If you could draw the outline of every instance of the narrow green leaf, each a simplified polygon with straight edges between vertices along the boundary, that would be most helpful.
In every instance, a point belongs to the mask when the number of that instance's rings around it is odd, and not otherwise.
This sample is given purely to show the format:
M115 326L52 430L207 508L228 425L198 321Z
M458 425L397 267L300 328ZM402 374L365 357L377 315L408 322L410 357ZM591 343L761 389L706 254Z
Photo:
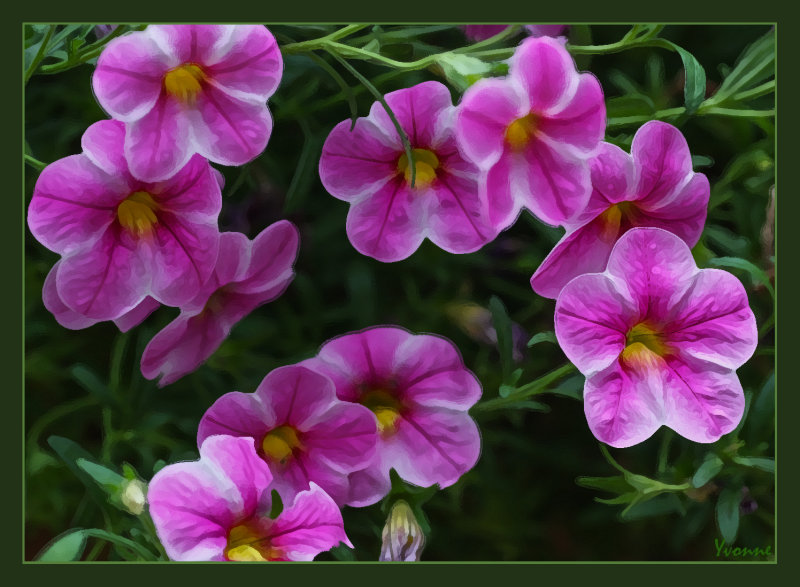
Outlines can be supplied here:
M554 331L544 331L546 332L541 332L535 335L528 341L527 346L531 347L542 342L549 342L554 344L558 344Z
M125 477L105 467L84 458L78 458L76 462L79 467L84 471L102 488L111 495L116 495L120 492L125 481Z
M713 97L715 102L721 102L738 92L759 83L765 79L774 75L775 59L775 31L770 31L746 48L739 57L735 66L725 78Z
M83 530L79 529L77 530L70 530L56 537L37 554L34 560L45 562L62 562L79 560L85 548L87 537Z
M695 112L703 101L705 97L706 87L706 74L704 69L693 55L678 45L674 45L682 60L685 72L684 100L687 114L691 114Z
M739 508L741 500L741 488L728 486L722 490L717 501L716 510L716 515L719 528L723 538L730 544L734 543L737 535L739 523Z
M511 321L502 302L498 297L493 295L490 299L489 305L489 309L492 315L492 320L497 338L497 345L500 356L503 377L503 381L508 381L513 363L512 334L512 326Z
M775 459L759 457L734 457L733 461L743 466L752 467L771 473L775 473Z
M119 554L128 560L135 560L137 556L139 560L144 560L148 561L157 560L157 557L149 550L140 544L122 536L100 529L87 529L82 531L88 536L99 538L110 542L116 546ZM135 555L135 557L125 556L122 549L124 549Z
M92 456L85 450L72 440L58 436L50 436L47 441L59 457L66 465L84 484L92 495L102 504L105 500L105 496L92 477L78 465L77 460L82 459L90 461L94 460Z
M350 130L352 131L355 126L358 116L357 106L353 90L336 70L326 61L314 53L307 54L312 60L329 74L339 86L345 96L350 110L351 124Z
M754 283L761 283L768 291L774 300L775 293L768 277L764 271L749 261L738 257L719 257L709 260L710 264L717 267L727 267L739 269L746 271L750 276Z
M703 486L716 476L723 469L723 462L715 453L708 453L702 464L700 466L695 473L692 479L692 483L693 487L698 488Z
M623 476L603 477L589 477L583 476L576 479L577 484L584 487L606 491L613 493L622 494L630 491L631 487L625 480Z
M77 382L87 391L99 399L103 405L114 407L117 403L113 397L108 385L101 381L97 375L85 365L77 364L71 368L70 373L73 379Z
M644 499L632 504L622 512L621 516L625 521L630 521L665 515L675 513L679 513L683 516L686 512L685 508L676 494L672 493L668 493L655 496L651 499Z

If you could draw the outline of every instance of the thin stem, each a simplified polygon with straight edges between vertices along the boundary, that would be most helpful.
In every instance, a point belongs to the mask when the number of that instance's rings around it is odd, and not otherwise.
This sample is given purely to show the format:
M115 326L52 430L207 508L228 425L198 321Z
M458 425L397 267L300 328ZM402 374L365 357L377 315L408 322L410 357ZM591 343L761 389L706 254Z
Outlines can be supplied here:
M540 393L546 393L548 386L568 374L575 370L575 365L568 363L535 380L515 389L512 393L505 397L496 398L481 402L472 409L478 411L485 411L513 407L514 403L524 400Z
M26 163L38 171L41 172L47 165L46 163L42 162L28 154L24 154L24 159Z
M73 68L84 63L90 59L99 56L106 45L115 38L120 36L125 33L131 31L144 30L144 25L137 27L130 28L120 25L108 35L78 51L74 56L63 62L55 64L42 66L39 72L40 74L49 75L59 73Z
M301 42L287 44L281 47L281 53L285 55L290 54L295 54L312 51L320 49L324 49L329 42L333 42L365 28L371 25L358 24L360 25L348 25L326 36Z
M26 84L32 76L45 55L50 40L55 30L56 25L50 25L36 55L25 73L24 80L24 84Z
M771 93L775 90L776 84L775 80L773 79L753 88L746 90L734 95L732 99L735 101L744 101L760 97Z
M670 429L666 429L659 449L658 462L658 466L657 470L659 475L663 475L666 471L667 462L670 446L674 436L674 432Z
M98 400L94 397L83 397L67 403L59 405L46 413L37 420L31 427L29 431L26 443L29 447L37 446L39 438L44 430L54 422L77 411L90 407L97 406Z
M729 108L725 108L714 106L712 106L705 109L702 114L749 118L766 117L771 117L775 116L775 109L763 110L757 110Z

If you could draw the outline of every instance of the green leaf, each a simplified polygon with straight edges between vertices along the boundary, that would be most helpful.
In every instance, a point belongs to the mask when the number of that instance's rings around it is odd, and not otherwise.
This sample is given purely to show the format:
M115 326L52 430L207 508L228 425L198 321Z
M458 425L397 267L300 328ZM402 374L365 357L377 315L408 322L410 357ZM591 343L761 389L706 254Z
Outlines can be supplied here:
M70 530L62 534L55 538L36 555L35 560L43 562L62 562L79 560L85 548L87 537L83 530L80 529L76 530Z
M110 495L115 496L119 494L126 480L123 476L105 467L84 458L78 458L76 462L79 467L84 471L102 488Z
M684 100L687 114L691 114L695 112L703 101L705 97L706 87L706 74L704 69L693 55L678 45L673 45L675 49L679 54L683 62L685 73Z
M739 508L741 500L741 488L728 486L722 490L718 499L716 507L716 514L718 526L723 538L730 544L734 543L737 535L739 523Z
M606 491L613 493L622 494L630 491L630 486L625 480L623 476L603 477L588 477L584 476L576 479L577 484L584 487Z
M492 320L497 338L497 346L499 351L504 382L509 380L509 377L513 363L512 350L512 326L511 321L502 302L498 297L493 295L490 300L489 305L489 309L492 315Z
M450 84L458 90L463 92L467 88L474 83L491 72L492 67L488 63L484 62L477 58L468 55L449 52L445 52L437 56L436 63L441 70L444 76Z
M651 499L637 501L623 511L621 516L624 520L629 521L664 515L678 512L682 515L685 515L686 511L678 496L673 493L667 493L656 496Z
M94 372L84 365L77 363L70 371L72 378L82 386L87 391L98 398L103 405L115 407L117 403L113 397L109 388Z
M740 56L734 68L724 79L713 98L716 103L722 102L740 91L754 86L760 82L774 75L775 71L775 31L769 31L762 37L746 48Z
M528 341L527 346L531 347L542 342L549 342L554 344L558 344L558 342L554 332L552 331L544 331L546 332L541 332L535 335Z
M576 375L567 379L558 386L547 390L547 393L563 396L578 400L582 400L582 394L585 381L585 377L582 375Z
M58 456L67 466L84 484L88 489L91 495L101 503L105 502L105 496L93 478L77 464L77 460L82 459L89 461L94 461L92 456L75 442L66 438L58 436L50 436L47 441L48 443Z
M700 466L695 473L692 479L692 483L693 487L698 488L703 486L716 476L723 469L723 462L715 453L708 453L702 464Z
M775 473L775 459L759 457L734 457L733 461L743 466L752 467L771 473Z
M329 551L332 556L336 559L340 561L354 561L358 559L356 559L354 550L342 544L338 546L333 548Z
M709 260L710 264L717 267L727 267L739 269L746 271L750 276L754 283L761 283L768 291L774 300L775 293L768 277L764 271L749 261L738 257L719 257Z
M269 513L269 518L274 520L280 515L283 510L283 502L280 496L274 488L271 493L272 504L271 509Z

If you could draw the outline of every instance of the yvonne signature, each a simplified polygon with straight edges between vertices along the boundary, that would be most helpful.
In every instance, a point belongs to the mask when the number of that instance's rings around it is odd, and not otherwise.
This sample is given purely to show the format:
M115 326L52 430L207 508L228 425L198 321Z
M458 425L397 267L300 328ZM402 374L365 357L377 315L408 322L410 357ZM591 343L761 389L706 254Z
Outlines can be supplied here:
M726 543L724 539L720 542L715 538L716 557L735 558L764 557L769 557L773 556L772 547L767 545L765 548L755 548L726 546Z

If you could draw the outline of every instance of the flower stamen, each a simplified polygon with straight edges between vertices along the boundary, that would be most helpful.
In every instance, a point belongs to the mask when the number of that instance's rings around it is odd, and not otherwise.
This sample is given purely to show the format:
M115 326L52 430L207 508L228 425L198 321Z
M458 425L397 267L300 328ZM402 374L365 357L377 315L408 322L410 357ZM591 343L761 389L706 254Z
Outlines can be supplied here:
M506 128L505 138L513 150L520 150L528 144L537 132L538 124L538 118L535 114L531 113L523 117L515 120Z
M137 191L128 196L124 201L120 203L117 209L117 217L121 226L137 236L140 237L150 232L152 228L158 221L156 214L160 207L148 192L141 191Z
M188 63L172 69L167 72L164 78L164 86L167 92L186 104L194 104L197 95L201 90L201 84L206 80L206 76L202 69L197 65L192 63Z
M412 149L415 165L416 174L414 188L420 188L427 187L436 177L436 171L439 166L439 161L434 152L426 149ZM404 152L398 159L397 167L398 171L404 174L405 181L410 185L411 181L411 168L409 164L408 158Z

